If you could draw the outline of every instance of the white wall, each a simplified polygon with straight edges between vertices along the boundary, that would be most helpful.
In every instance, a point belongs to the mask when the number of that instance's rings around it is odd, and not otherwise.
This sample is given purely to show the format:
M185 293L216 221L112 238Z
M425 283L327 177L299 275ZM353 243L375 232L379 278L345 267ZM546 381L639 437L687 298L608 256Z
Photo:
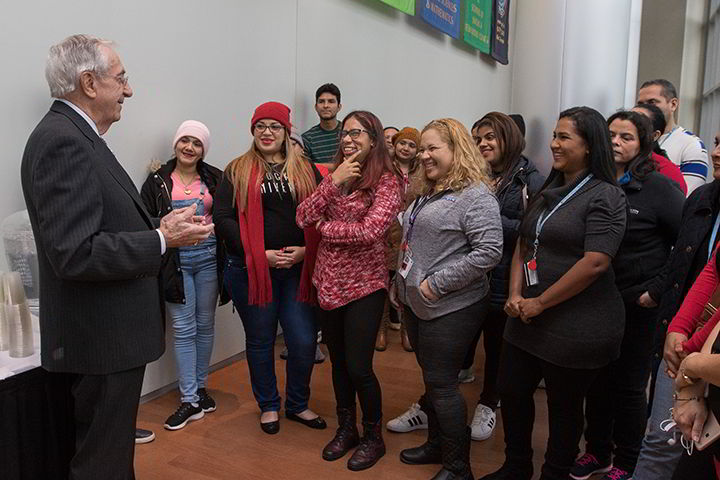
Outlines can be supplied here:
M293 109L295 123L305 130L317 122L312 106L316 87L331 80L342 89L345 112L359 107L375 111L386 124L422 126L434 117L453 116L469 125L488 110L509 111L513 57L509 66L499 66L466 45L432 29L417 17L410 17L375 0L277 0L257 2L229 0L212 0L201 3L185 0L127 1L118 3L78 0L62 2L40 0L8 3L0 21L0 56L5 64L0 79L0 138L5 159L0 164L1 218L24 207L19 179L19 166L25 140L50 104L43 73L48 46L71 34L85 32L116 40L135 95L124 104L123 119L106 134L109 145L138 186L143 183L150 158L169 159L171 138L179 122L191 117L207 123L213 136L208 161L221 168L249 146L249 120L256 105L268 100L287 102ZM244 350L244 338L238 317L226 306L218 311L213 363ZM162 359L148 367L143 394L176 380L171 346ZM510 48L515 29L511 26Z
M627 81L628 71L634 72L637 68L637 54L628 55L628 49L637 50L639 23L636 18L639 0L545 0L541 2L524 2L517 12L513 52L515 60L511 109L524 114L527 127L527 154L545 175L549 172L552 163L549 147L552 134L559 112L569 107L585 105L596 109L606 116L621 108L631 106L633 97L626 91L635 87Z

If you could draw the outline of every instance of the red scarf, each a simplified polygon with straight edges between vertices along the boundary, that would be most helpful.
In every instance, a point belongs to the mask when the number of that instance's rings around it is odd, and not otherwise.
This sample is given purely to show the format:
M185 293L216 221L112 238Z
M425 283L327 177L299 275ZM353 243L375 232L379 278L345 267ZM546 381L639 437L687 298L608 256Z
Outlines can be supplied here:
M264 306L272 301L272 286L267 259L265 252L264 223L262 197L258 184L259 170L255 164L251 171L247 195L247 208L243 212L240 207L240 195L236 195L238 219L248 275L248 304L253 305ZM316 290L312 283L312 279L320 236L313 226L304 229L305 253L300 283L297 293L296 300L316 305Z

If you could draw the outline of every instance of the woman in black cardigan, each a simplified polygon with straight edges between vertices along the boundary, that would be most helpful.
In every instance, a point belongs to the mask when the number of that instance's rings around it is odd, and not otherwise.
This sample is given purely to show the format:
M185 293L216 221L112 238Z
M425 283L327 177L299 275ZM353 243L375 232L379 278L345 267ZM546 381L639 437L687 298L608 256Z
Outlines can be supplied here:
M627 197L629 210L627 230L619 251L613 262L617 285L625 304L625 327L620 357L603 370L589 391L586 401L586 453L575 462L570 478L584 478L595 473L608 472L600 479L627 480L633 474L646 428L647 410L646 388L651 368L657 306L648 291L656 292L661 272L676 240L680 226L685 196L676 183L656 171L656 165L651 155L653 144L653 126L645 115L631 111L621 111L610 116L607 122L611 133L617 180Z

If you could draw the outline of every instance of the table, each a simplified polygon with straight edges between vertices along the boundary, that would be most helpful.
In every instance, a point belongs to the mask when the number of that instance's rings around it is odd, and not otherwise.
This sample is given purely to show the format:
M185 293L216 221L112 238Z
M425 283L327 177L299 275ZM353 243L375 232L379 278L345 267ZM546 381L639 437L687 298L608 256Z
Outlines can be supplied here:
M51 375L40 367L39 342L39 333L35 332L35 354L21 359L10 358L7 351L0 353L0 476L4 480L65 480L67 476L66 468L74 450L74 431L72 404L63 376Z

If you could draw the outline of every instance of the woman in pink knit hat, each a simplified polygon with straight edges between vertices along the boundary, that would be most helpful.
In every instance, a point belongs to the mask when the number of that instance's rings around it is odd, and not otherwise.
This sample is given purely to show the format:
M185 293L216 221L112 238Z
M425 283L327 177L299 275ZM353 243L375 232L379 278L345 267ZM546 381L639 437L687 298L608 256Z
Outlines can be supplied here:
M190 421L197 420L216 409L216 403L206 391L210 357L213 349L215 309L218 298L218 264L223 258L221 245L217 244L215 236L211 235L206 241L193 246L169 249L163 260L162 278L164 285L164 295L174 335L174 348L179 379L180 405L176 411L167 418L164 427L169 430L180 430ZM210 146L210 132L202 122L187 119L177 130L172 143L174 154L172 158L149 175L142 187L141 196L151 216L161 217L176 209L196 204L196 215L204 217L207 223L212 222L213 198L222 172L205 162ZM223 295L223 304L228 301L227 295Z

